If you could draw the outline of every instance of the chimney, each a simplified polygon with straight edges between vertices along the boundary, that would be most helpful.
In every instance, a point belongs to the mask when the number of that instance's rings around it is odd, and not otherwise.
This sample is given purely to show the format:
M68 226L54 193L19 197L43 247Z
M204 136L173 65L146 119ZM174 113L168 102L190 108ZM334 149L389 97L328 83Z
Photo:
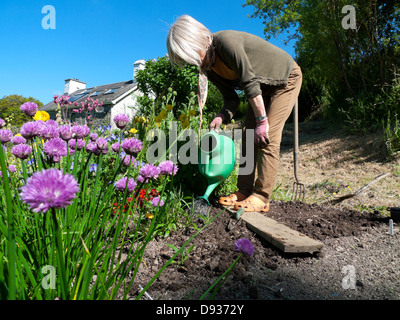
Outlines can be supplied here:
M66 79L65 82L64 90L64 94L69 95L78 90L87 88L86 87L86 83L78 80L79 79L72 78L74 79Z
M145 60L144 59L136 61L133 65L134 69L133 67L133 81L136 82L136 74L138 70L144 70L145 68Z

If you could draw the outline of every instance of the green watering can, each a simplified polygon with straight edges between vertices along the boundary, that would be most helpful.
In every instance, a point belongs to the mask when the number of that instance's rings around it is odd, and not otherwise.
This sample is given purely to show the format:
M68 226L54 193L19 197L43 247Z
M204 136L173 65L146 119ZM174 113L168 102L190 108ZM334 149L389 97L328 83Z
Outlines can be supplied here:
M214 129L203 136L200 141L199 152L199 170L202 175L206 177L208 185L204 195L199 197L206 200L209 205L208 198L214 189L230 175L235 165L235 146L233 140L224 134L218 134Z

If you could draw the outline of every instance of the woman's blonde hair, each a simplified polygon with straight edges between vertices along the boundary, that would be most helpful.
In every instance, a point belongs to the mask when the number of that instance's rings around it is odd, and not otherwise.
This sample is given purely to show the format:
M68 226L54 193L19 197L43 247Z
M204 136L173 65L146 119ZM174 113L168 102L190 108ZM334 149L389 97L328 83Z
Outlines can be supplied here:
M170 28L167 38L167 48L170 61L172 65L176 65L183 67L186 63L200 67L202 64L201 53L206 53L212 39L212 33L202 24L190 16L188 15L183 15L176 20L176 21Z

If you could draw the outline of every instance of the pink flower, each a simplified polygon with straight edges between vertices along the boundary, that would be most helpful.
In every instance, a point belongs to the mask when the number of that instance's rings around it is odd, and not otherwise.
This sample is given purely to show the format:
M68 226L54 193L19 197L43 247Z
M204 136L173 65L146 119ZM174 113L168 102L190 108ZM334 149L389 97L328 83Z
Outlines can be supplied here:
M27 159L31 153L32 151L31 147L29 145L25 144L20 144L16 145L12 148L11 153L18 158L23 159Z
M32 102L27 102L23 104L22 104L20 108L20 110L24 112L26 115L31 116L31 117L35 115L38 110L38 105L36 103Z
M23 201L28 204L31 210L37 213L40 212L46 212L52 208L63 208L71 204L72 201L76 196L79 191L79 184L73 176L69 174L64 174L62 170L55 169L43 170L34 174L28 179L26 185L22 186L20 196Z
M129 124L130 120L128 116L124 114L119 114L115 116L113 120L118 128L121 129L125 128L128 124Z
M141 141L135 138L127 138L129 139L124 139L121 144L121 147L127 154L132 155L136 153L139 153L140 151L143 147L143 145Z
M6 129L0 129L0 139L1 143L6 143L10 141L11 141L11 140L13 136L12 132L10 130Z
M238 240L234 243L234 245L235 249L240 252L244 253L250 256L254 253L254 247L250 240L246 238L242 238Z
M128 192L131 193L133 192L136 186L136 182L131 178L123 177L115 183L115 185L116 189L120 191L124 191L126 188Z

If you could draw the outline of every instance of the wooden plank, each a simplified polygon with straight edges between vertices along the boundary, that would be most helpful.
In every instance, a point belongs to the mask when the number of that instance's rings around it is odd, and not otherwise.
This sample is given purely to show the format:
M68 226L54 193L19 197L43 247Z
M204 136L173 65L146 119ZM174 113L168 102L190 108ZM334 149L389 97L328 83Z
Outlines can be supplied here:
M293 253L304 253L306 252L311 253L319 251L323 248L323 243L313 239L280 223L257 212L246 212L241 215L241 217L246 223L248 228L284 252Z

